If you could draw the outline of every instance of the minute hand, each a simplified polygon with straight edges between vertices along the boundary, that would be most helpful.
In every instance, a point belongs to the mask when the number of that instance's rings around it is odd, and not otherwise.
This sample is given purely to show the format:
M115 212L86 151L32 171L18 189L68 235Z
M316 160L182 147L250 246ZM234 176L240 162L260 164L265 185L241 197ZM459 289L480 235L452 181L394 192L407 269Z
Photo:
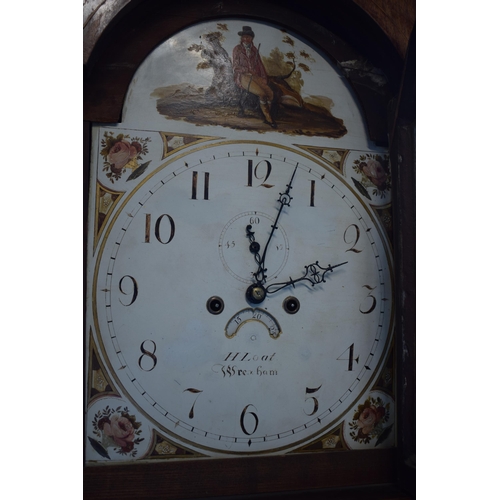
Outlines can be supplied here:
M259 266L257 271L254 275L257 281L257 283L261 284L265 283L266 279L265 271L266 271L265 265L265 260L268 248L274 233L277 228L277 224L281 214L284 206L290 206L290 202L292 198L289 193L292 188L292 183L297 170L297 166L296 166L293 173L289 183L286 185L286 189L284 193L279 193L279 199L277 200L280 204L279 210L275 220L272 226L271 232L265 246L262 256L258 262Z
M326 268L319 265L318 260L315 263L305 266L305 273L300 278L294 279L290 278L289 281L278 283L271 283L266 289L266 293L269 294L275 293L288 286L292 286L295 287L295 283L303 281L308 281L313 286L326 281L324 277L327 273L333 271L334 268L347 264L347 261L336 265L328 265Z

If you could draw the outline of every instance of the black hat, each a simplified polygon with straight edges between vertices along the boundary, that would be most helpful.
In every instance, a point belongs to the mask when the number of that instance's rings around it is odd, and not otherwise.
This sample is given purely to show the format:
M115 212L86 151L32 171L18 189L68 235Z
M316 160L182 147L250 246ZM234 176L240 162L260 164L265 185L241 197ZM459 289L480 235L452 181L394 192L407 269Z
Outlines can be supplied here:
M238 35L241 36L248 35L254 37L255 37L255 33L252 30L250 26L243 26L243 27L242 31L238 32Z

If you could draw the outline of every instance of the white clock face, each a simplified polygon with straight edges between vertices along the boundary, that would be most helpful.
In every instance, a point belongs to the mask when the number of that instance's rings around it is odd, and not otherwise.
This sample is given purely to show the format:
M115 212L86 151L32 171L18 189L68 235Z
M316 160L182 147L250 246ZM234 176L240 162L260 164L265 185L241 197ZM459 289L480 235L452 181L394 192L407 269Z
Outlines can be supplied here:
M299 447L333 428L377 378L389 347L392 324L392 274L389 249L375 216L340 177L304 154L263 142L228 142L192 148L188 154L173 157L127 196L105 233L95 269L93 290L94 322L101 349L119 387L138 408L174 442L209 455L275 453ZM291 183L289 206L277 201ZM258 289L253 299L248 292L251 286Z

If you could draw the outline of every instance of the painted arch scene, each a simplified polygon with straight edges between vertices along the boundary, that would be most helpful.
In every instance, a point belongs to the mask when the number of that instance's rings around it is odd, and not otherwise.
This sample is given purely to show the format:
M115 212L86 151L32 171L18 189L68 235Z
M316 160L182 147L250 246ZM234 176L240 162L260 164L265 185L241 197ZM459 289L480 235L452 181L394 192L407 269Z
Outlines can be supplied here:
M152 114L164 120L201 126L220 126L233 129L264 133L273 131L292 136L321 137L339 139L358 128L356 136L363 136L363 120L355 99L342 73L306 42L282 29L266 24L245 20L229 20L225 22L210 22L198 24L182 31L164 42L145 60L134 77L125 103L124 120L129 116L134 116L134 126L142 125L136 122L142 116L151 127Z

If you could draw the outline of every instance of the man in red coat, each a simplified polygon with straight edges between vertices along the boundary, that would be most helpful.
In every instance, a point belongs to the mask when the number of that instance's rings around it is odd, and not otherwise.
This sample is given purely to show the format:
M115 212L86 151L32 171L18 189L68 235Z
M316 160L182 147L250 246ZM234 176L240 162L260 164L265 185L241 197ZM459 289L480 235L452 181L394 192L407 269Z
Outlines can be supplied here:
M243 26L243 30L237 33L241 38L241 43L234 48L233 53L233 70L235 82L238 87L252 94L258 96L261 109L264 115L265 122L271 126L276 129L276 125L271 116L271 105L274 95L272 90L269 85L266 71L260 57L258 49L254 46L253 41L255 35L250 26Z

